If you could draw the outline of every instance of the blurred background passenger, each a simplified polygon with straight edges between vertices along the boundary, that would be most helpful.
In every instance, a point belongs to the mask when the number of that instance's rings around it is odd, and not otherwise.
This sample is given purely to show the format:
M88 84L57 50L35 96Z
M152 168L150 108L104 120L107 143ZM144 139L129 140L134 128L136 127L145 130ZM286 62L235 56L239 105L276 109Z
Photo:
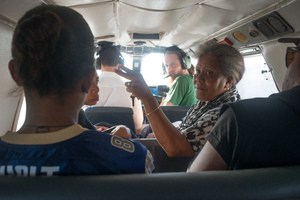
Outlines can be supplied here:
M9 63L9 72L18 86L23 86L26 100L26 117L23 126L16 132L9 131L0 139L1 175L22 175L26 176L43 175L51 176L56 175L110 174L143 173L152 172L151 155L144 146L137 142L127 140L120 137L85 129L77 124L79 111L83 105L86 95L91 85L95 73L94 62L94 38L88 24L79 13L69 8L55 5L43 5L30 10L19 20L14 32L12 44L12 59Z
M165 98L162 99L161 105L165 105L172 106L174 105L179 106L190 106L194 105L197 101L194 91L193 82L194 67L191 63L190 57L182 50L176 46L171 46L166 49L164 56L165 61L164 64L167 75L169 79L169 90Z
M99 77L97 73L95 71L95 74L91 85L86 96L84 103L83 109L85 109L87 107L95 105L99 100L99 90L100 92L98 85L99 81Z
M117 46L113 46L112 43L106 42L100 44L99 58L97 60L98 65L102 71L99 75L99 87L101 92L99 100L95 106L111 106L128 107L133 109L133 117L135 125L136 133L139 133L142 127L143 119L143 115L142 110L141 101L136 98L132 99L129 94L126 90L125 84L125 80L122 80L122 78L114 73L113 72L120 64L124 64L124 60Z
M102 131L110 133L112 135L116 135L120 136L124 138L131 138L133 134L134 135L128 127L121 125L119 125L113 126L107 123L108 126L94 126L91 122L86 115L84 111L84 108L88 106L92 106L96 104L99 100L99 86L98 88L99 77L96 71L91 85L89 89L85 99L83 108L79 111L78 124L79 124L84 128L86 128L92 130Z
M194 156L196 152L200 151L206 142L206 137L218 119L220 108L225 103L235 102L241 98L235 86L241 79L245 70L243 56L235 48L225 44L218 44L213 41L209 41L200 46L196 54L198 61L195 72L193 81L195 90L195 95L198 100L187 113L178 129L167 119L144 80L142 75L126 68L122 66L120 70L116 70L116 73L132 81L126 83L127 89L134 96L142 100L146 113L148 119L155 136L162 147L170 157Z

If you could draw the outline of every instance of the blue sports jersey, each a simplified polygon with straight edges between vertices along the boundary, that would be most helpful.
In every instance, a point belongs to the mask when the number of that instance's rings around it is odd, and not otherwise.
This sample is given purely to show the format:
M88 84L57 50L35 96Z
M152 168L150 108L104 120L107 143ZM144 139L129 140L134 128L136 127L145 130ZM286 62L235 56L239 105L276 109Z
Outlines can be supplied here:
M46 133L20 134L12 132L7 132L7 134L1 137L0 144L0 175L22 175L26 176L45 175L72 175L95 174L119 174L144 173L152 170L153 161L151 155L144 145L137 142L119 137L91 130L84 129L79 125L75 125L59 131Z

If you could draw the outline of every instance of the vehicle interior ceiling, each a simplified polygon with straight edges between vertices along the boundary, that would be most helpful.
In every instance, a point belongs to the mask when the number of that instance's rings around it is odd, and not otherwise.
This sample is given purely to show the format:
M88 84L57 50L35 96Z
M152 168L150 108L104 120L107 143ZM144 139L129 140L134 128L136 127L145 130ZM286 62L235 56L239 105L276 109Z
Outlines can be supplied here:
M0 64L0 70L2 85L0 92L1 105L2 117L0 121L0 131L3 135L7 130L15 128L12 125L20 110L22 93L15 90L16 86L10 77L7 66L11 56L10 50L12 35L17 22L27 10L42 4L55 4L70 7L81 13L88 23L95 37L95 46L101 41L110 41L121 46L121 51L126 53L133 57L133 69L140 72L141 61L144 56L152 52L163 52L166 46L177 45L192 56L199 44L212 39L232 45L240 50L251 49L253 53L262 52L268 65L271 69L276 83L280 90L283 81L285 70L284 58L285 52L284 44L278 44L277 39L281 37L294 37L299 36L300 26L299 20L300 16L298 9L300 5L300 1L294 0L218 0L188 0L184 1L164 0L141 0L137 1L131 0L78 0L74 1L64 0L0 0L0 36L1 46L0 53L1 57Z

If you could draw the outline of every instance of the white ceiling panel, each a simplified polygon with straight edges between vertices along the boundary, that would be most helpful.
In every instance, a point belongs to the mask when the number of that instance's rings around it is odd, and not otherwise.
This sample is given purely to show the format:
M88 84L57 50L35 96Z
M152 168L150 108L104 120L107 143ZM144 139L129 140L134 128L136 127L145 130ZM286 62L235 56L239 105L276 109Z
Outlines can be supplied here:
M287 5L298 5L300 0L0 0L0 20L5 24L9 24L16 23L24 14L28 10L40 4L56 4L70 7L82 14L89 24L95 37L110 35L114 35L115 37L105 39L122 45L133 44L127 32L148 33L165 33L161 40L149 40L152 44L165 46L178 45L182 48L188 48L209 38L218 37L222 33L225 37L226 31L230 31L248 23L250 25L252 20L270 12L281 10ZM292 24L298 24L297 20L288 18L290 15L283 12L283 16ZM293 25L294 30L300 29L297 25ZM262 41L265 38L261 37Z
M130 31L128 32L150 33L164 32L167 33L176 27L178 23L184 19L187 14L194 8L192 6L179 9L164 11L164 12L145 9L137 8L138 7L129 6L128 4L120 3L118 9L118 14L120 25L120 30L123 34L121 36L121 40L129 37L125 35L125 32Z
M170 10L183 8L191 6L201 3L206 1L204 0L163 0L121 0L119 1L129 5L135 6L141 8L152 10Z
M84 5L100 3L105 2L113 2L113 0L53 0L51 1L55 3L55 4L69 7L80 6Z
M92 4L81 6L75 7L73 8L81 14L82 14L85 19L88 23L93 33L94 37L97 37L106 35L110 35L112 34L117 36L118 34L118 27L114 11L114 2L104 2L106 3L96 4Z
M246 13L251 14L256 13L254 12L259 11L273 4L278 2L278 0L250 0L246 1L236 0L209 0L211 1L206 1L205 4L208 5L218 8L230 11Z
M12 0L0 0L0 15L1 15L14 22L17 22L25 13L27 11L43 3L42 2L41 0L24 0L20 1Z
M184 48L189 46L193 43L208 35L225 27L231 24L244 17L245 17L245 14L226 10L204 5L198 5L183 21L179 23L177 27L168 35L165 36L168 41L176 41L178 45Z

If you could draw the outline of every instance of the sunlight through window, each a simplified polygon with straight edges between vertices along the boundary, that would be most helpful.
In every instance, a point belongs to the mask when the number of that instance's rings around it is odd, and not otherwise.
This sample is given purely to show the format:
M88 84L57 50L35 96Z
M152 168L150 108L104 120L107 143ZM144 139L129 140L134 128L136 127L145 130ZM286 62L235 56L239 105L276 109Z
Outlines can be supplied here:
M255 54L257 55L247 56L244 57L245 65L246 70L242 79L237 85L237 88L240 94L242 99L252 98L259 97L267 97L271 94L275 93L279 93L273 78L272 73L266 63L263 56L260 54Z
M164 74L162 66L164 59L164 55L162 54L157 53L153 53L144 57L142 64L141 70L141 74L142 74L146 82L149 86L165 85L167 84L167 80L163 78Z

